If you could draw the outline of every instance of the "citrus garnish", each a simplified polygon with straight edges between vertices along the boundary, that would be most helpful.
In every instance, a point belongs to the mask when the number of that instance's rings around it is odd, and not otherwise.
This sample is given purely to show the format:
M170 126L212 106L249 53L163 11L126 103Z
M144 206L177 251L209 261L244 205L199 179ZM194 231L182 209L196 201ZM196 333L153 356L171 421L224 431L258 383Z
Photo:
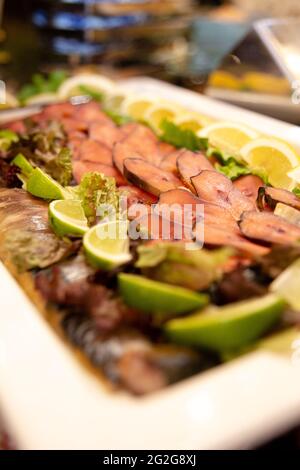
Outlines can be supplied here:
M86 218L80 201L76 200L57 200L51 202L49 206L49 217L51 225L56 234L61 237L66 236L81 236L88 231L88 223Z
M132 259L129 249L129 240L127 234L127 221L110 221L99 224L93 227L85 234L83 242L84 249L88 260L95 267L109 270L121 265L125 264Z
M161 123L165 120L171 121L173 122L178 115L182 114L182 108L175 104L165 103L160 102L152 105L148 108L144 115L143 120L149 124L158 134L161 133Z
M35 168L30 174L26 183L26 190L33 195L40 198L50 200L64 199L68 199L72 197L70 193L52 178L42 170L39 168Z
M159 282L137 275L122 273L118 276L119 288L120 292L126 304L139 310L150 313L163 313L178 314L192 311L200 308L207 304L208 300L208 295L197 293L188 289Z
M241 149L249 142L258 137L258 133L254 130L242 124L226 121L220 121L205 127L198 132L198 136L208 138L211 145L217 149L237 158L239 158Z
M269 294L263 297L229 304L221 307L210 307L194 315L179 319L175 319L167 322L165 329L168 336L172 341L183 344L203 347L214 351L221 352L238 349L246 346L258 338L274 324L278 321L283 310L285 303L282 299L275 294Z
M91 91L95 93L99 93L101 95L111 94L115 92L116 86L114 82L107 78L100 75L94 74L80 74L70 78L64 81L58 90L57 94L60 99L67 99L73 96L86 94L82 91L86 88Z
M299 289L300 267L300 258L293 263L286 269L274 280L270 286L270 290L276 293L286 300L286 301L291 307L297 311L300 311L300 294Z
M293 180L287 174L294 168L299 165L299 157L293 148L288 144L278 139L272 138L259 138L245 145L241 150L241 156L250 167L263 169L268 176L268 179L271 185L279 188L290 189L293 184Z
M145 95L128 95L123 101L121 105L120 110L123 114L131 117L136 120L145 120L145 114L150 107L156 102L155 98L153 96Z

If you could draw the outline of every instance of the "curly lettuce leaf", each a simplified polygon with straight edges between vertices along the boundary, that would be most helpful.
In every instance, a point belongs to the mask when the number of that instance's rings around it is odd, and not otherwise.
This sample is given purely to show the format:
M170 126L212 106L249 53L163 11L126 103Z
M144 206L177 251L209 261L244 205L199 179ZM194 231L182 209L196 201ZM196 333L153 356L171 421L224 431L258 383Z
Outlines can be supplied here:
M59 183L63 186L69 185L72 179L72 167L71 152L67 147L63 147L57 155L45 164L45 169L47 173L51 176Z
M102 203L108 206L117 213L119 203L118 192L114 178L106 176L97 172L90 172L85 174L79 186L72 188L73 193L82 201L82 206L86 217L90 226L96 222L98 209ZM102 215L102 217L109 216L109 210Z
M192 151L200 151L198 150L206 151L208 148L208 138L201 138L196 135L196 133L188 129L184 129L168 120L164 119L161 124L161 128L162 132L161 139L162 140L178 148L185 148Z
M207 153L208 157L214 156L220 162L215 164L216 170L222 173L233 181L241 176L250 175L254 175L260 177L265 184L268 184L268 178L266 173L264 169L258 168L251 168L245 165L234 157L214 148L209 148Z

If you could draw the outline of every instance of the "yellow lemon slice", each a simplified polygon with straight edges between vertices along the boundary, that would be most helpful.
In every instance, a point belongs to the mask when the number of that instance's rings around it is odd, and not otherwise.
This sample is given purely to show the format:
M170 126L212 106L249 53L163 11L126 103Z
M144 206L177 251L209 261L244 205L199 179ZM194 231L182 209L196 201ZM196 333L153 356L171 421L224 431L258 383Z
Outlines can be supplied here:
M241 148L254 139L256 139L259 135L256 131L242 124L226 121L220 121L205 127L197 133L199 137L205 137L209 139L211 145L239 159L240 153Z
M214 121L208 117L202 115L197 113L182 113L184 114L180 114L174 119L174 123L184 129L193 130L191 131L197 132L204 127L209 125Z
M129 116L136 120L144 120L145 114L150 107L156 103L156 99L152 96L148 95L128 95L123 101L120 108L122 114Z
M291 189L294 183L290 176L288 174L291 170L299 165L299 157L293 148L288 144L280 140L272 138L259 138L245 145L241 150L241 156L251 167L264 169L268 176L270 184L276 187L287 189Z
M149 107L144 116L144 119L158 134L161 133L161 125L162 121L166 119L174 122L179 115L182 114L182 109L179 105L169 103L160 102L156 103Z
M80 95L84 94L84 93L81 87L86 88L96 93L105 95L114 93L116 89L116 86L114 82L106 77L96 74L80 74L72 77L64 81L60 87L57 93L60 99L67 99L73 96Z

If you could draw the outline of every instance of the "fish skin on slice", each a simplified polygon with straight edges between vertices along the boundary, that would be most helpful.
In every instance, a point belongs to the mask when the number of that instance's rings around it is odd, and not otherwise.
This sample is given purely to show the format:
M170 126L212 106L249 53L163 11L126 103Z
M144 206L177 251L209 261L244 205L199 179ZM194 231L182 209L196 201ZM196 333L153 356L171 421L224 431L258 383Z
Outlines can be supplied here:
M248 238L263 241L268 243L290 245L297 243L300 239L300 227L293 224L278 216L277 216L270 212L247 211L242 214L239 226L242 233Z
M157 196L166 191L180 186L181 182L176 176L171 173L164 171L161 169L142 159L134 158L129 158L124 161L124 175L126 179L143 190Z
M81 143L79 152L80 156L80 160L84 162L86 161L90 162L101 163L101 164L113 166L112 153L110 149L104 145L98 142L91 139L86 139Z
M245 196L251 200L252 202L256 204L257 199L259 190L259 188L264 186L264 183L261 178L255 175L246 175L240 177L233 182L233 186L237 189Z
M265 187L261 189L259 197L263 199L266 204L272 208L276 208L275 207L277 203L282 203L291 207L297 210L300 210L300 198L293 193L287 190L278 188L269 187Z
M227 208L235 220L239 220L243 212L256 210L256 206L250 199L245 196L237 189L233 185L230 179L224 175L216 171L204 170L198 175L191 178L192 183L199 197L204 201L214 203L222 207Z
M210 162L205 155L201 152L194 152L187 150L181 150L179 156L178 154L177 165L178 173L183 182L192 192L196 192L195 188L191 181L191 178L197 176L201 171L206 170L210 170L214 171L214 168Z
M146 160L146 158L135 150L131 145L126 142L119 142L115 144L113 148L112 155L113 162L117 169L122 173L123 173L124 169L124 161L129 158L137 158L141 159Z

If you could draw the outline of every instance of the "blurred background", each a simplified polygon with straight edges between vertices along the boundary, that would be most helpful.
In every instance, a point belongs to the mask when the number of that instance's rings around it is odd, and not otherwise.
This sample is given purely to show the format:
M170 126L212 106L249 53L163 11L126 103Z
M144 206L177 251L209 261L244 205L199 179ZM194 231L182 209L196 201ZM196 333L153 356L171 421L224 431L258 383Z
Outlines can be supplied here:
M0 42L0 76L13 88L29 81L34 72L46 72L58 68L74 71L90 69L102 72L114 78L143 75L156 77L232 103L292 122L300 123L299 108L291 99L300 78L300 0L231 0L22 0L0 0L1 23Z

